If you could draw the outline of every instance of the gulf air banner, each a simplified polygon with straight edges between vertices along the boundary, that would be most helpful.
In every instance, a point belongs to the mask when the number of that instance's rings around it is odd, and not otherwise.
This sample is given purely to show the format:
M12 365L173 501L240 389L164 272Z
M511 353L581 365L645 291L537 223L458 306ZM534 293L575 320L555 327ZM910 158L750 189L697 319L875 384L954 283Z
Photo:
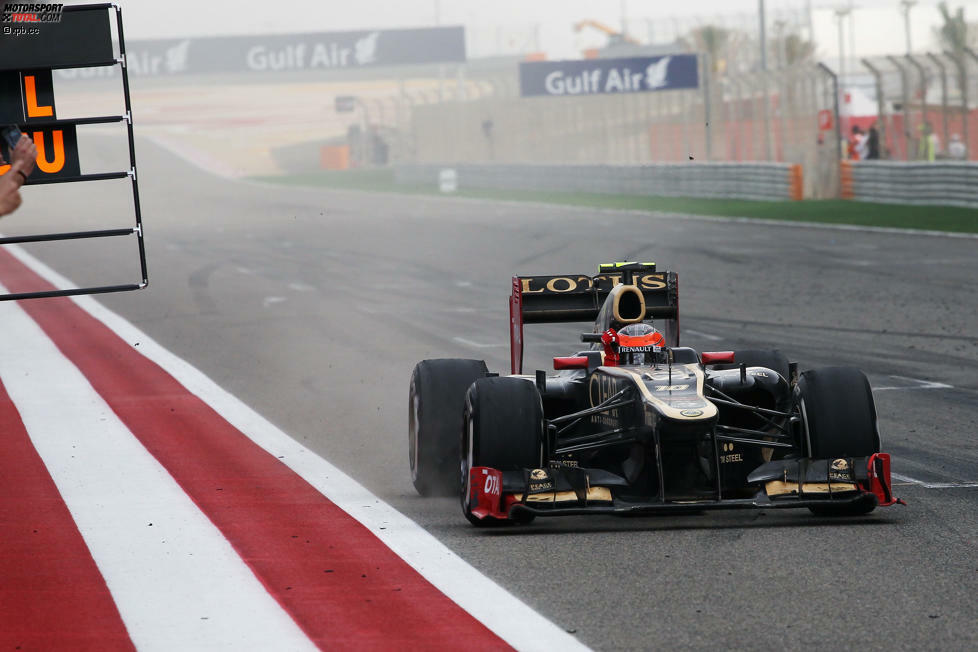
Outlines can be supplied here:
M522 96L572 96L606 94L638 93L698 88L699 83L697 54L677 54L672 55L607 59L526 62L520 63L520 87Z
M464 28L460 26L270 35L140 40L127 41L127 65L131 75L146 77L187 74L244 73L269 73L311 70L321 71L370 67L465 62L466 52ZM58 70L58 78L67 79L116 74L113 69L74 69Z

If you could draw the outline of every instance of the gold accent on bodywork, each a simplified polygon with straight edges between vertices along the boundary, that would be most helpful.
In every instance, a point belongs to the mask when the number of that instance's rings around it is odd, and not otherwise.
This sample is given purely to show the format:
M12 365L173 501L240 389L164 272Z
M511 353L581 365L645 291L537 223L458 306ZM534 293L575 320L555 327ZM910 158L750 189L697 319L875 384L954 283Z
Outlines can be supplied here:
M645 319L646 307L645 299L643 294L638 288L633 285L619 285L614 287L612 291L613 299L613 308L612 313L616 321L622 324L629 324L641 322ZM639 307L637 316L625 317L620 314L620 303L628 294L636 297Z
M804 494L820 494L839 493L858 490L858 486L853 483L803 483L802 488ZM767 495L771 497L794 494L798 494L798 483L794 482L772 481L766 483L765 488Z
M558 492L552 492L535 494L531 494L528 498L526 502L530 503L537 502L578 502L577 494L573 491L560 491ZM610 490L605 487L592 487L587 488L587 502L612 502L612 498ZM513 496L518 501L523 501L523 493L518 493Z
M601 369L612 376L631 378L647 402L654 405L664 416L672 419L688 421L704 420L714 418L718 413L717 407L703 396L703 390L705 379L705 373L695 364L688 364L680 365L673 365L673 369L680 369L694 376L696 380L696 387L694 392L690 391L689 395L704 400L705 405L701 408L704 414L694 417L683 415L681 410L689 408L675 408L667 402L657 398L653 392L649 390L641 374L631 369L623 367L602 367Z

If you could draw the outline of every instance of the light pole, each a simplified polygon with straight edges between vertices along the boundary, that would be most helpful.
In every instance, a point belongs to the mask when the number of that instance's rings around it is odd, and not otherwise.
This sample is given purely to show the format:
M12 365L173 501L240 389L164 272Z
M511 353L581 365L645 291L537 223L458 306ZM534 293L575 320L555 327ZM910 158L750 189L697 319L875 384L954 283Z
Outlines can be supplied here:
M777 20L774 24L776 35L776 43L778 63L778 68L786 68L789 64L787 53L786 32L787 22L784 20Z
M917 3L917 0L901 0L901 4L903 8L905 27L906 49L906 54L908 55L912 54L911 39L910 9Z
M848 18L849 40L848 56L854 59L856 58L855 21L855 11L854 0L849 0L849 13Z
M838 78L839 108L838 116L840 121L845 108L845 92L844 88L845 62L844 39L844 24L846 16L850 14L852 8L846 7L841 7L834 10L838 23L839 72Z
M766 16L765 9L765 0L758 0L759 26L760 56L761 68L762 72L767 70Z
M838 21L838 31L839 67L840 86L841 80L845 73L845 60L844 37L844 23L845 19L851 12L851 7L841 7L834 10L835 15Z
M621 0L620 4L621 26L621 38L623 43L627 42L627 17L626 0Z

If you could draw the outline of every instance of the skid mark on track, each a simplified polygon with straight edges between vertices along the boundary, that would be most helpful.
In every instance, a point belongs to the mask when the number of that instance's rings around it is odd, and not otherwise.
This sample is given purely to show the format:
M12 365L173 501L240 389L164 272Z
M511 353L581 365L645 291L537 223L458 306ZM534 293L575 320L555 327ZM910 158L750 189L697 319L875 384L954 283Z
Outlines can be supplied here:
M978 488L978 481L963 481L941 482L927 482L897 473L891 471L891 476L893 479L907 484L914 485L929 489L969 488Z
M691 329L684 329L683 334L693 335L712 341L719 341L723 339L722 337L714 335Z
M453 337L452 339L456 342L472 348L480 349L489 348L497 348L507 346L506 344L488 343L479 343L460 337Z
M896 375L890 375L887 377L908 382L913 384L907 385L897 385L877 387L873 387L874 392L884 391L905 390L936 389L952 389L953 385L902 376Z

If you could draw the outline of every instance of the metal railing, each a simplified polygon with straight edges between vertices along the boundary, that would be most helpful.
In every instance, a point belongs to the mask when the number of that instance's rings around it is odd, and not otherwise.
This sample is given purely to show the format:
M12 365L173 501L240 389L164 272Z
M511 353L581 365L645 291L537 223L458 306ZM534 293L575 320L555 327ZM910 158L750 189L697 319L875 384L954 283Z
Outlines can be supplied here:
M922 205L946 205L978 208L978 163L942 161L928 162L872 161L847 162L842 164L842 198L871 202Z
M643 196L667 196L764 200L801 199L802 179L800 166L783 163L714 163L616 165L606 164L591 165L575 164L514 164L496 163L474 164L399 164L395 166L395 181L401 185L434 186L443 170L452 169L459 188L571 192Z

